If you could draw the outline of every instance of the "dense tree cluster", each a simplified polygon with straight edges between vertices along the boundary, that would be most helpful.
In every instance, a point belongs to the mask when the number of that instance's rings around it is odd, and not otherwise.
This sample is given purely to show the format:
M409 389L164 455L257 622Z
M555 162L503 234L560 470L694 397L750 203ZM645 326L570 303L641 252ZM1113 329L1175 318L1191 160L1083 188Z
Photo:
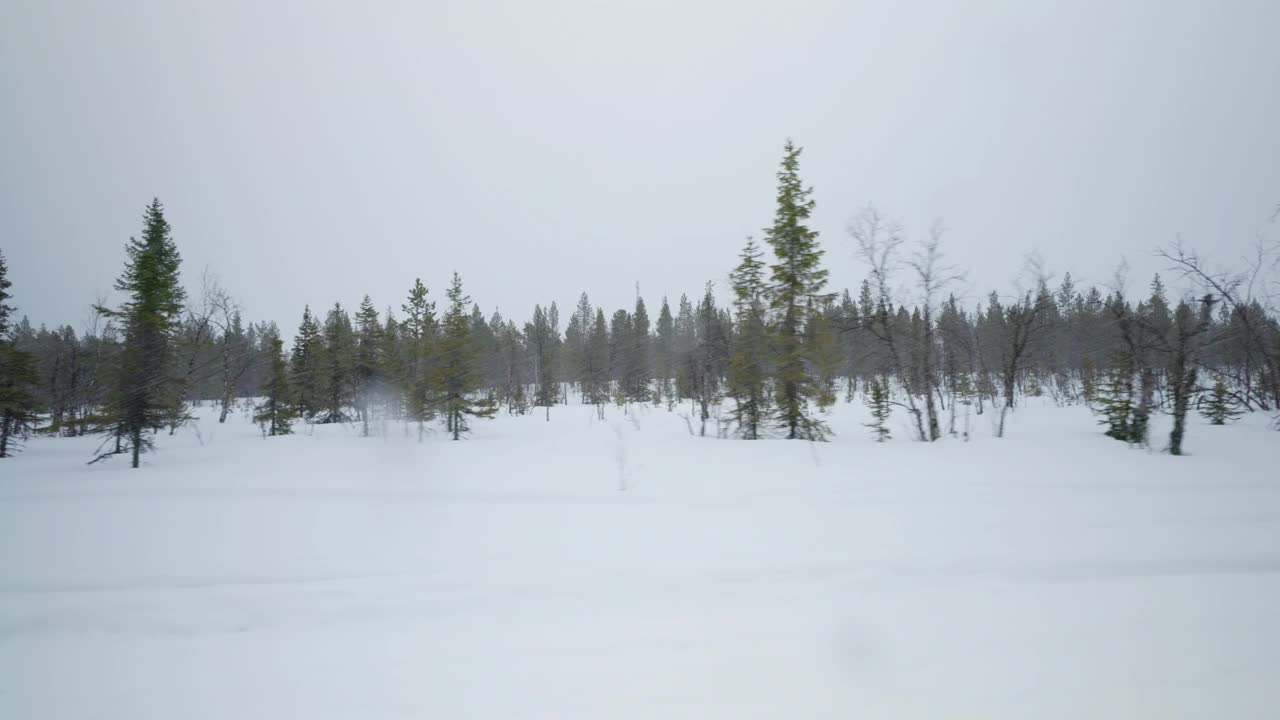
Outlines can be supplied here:
M1003 435L1009 413L1031 396L1093 407L1106 435L1131 444L1148 446L1153 413L1173 415L1173 430L1163 448L1180 455L1189 410L1196 407L1216 425L1247 411L1280 409L1280 328L1275 311L1252 289L1276 261L1275 248L1261 246L1252 264L1240 274L1211 272L1200 257L1176 244L1161 253L1199 295L1171 298L1160 276L1141 294L1129 295L1121 272L1110 288L1078 287L1068 273L1055 282L1033 261L1022 289L969 304L955 295L960 275L944 260L940 225L912 246L898 225L868 207L848 227L869 274L855 293L829 291L818 234L806 224L815 204L798 171L801 149L788 142L777 178L777 206L763 246L749 239L729 277L733 304L720 308L712 282L696 298L662 299L654 321L638 288L633 306L608 312L582 293L562 332L558 305L536 305L523 325L496 312L486 317L453 274L440 313L421 279L408 290L397 315L365 298L353 316L338 303L319 314L306 307L290 344L274 323L246 323L231 296L207 275L199 296L191 299L180 284L178 251L158 200L146 208L141 239L129 241L127 266L116 286L125 299L117 309L98 306L90 329L34 327L15 316L5 262L0 255L0 458L33 432L70 436L99 433L104 440L98 459L124 452L136 467L156 432L173 431L187 420L191 404L217 403L221 422L240 405L271 436L291 434L295 423L356 423L365 436L396 426L422 437L436 421L453 440L465 437L475 419L537 411L548 421L557 405L592 404L602 419L612 404L625 413L645 404L685 413L691 433L821 440L831 435L822 415L840 398L869 406L875 440L889 439L889 414L902 410L916 439L933 442L945 434L968 437L971 416L994 411L996 434Z

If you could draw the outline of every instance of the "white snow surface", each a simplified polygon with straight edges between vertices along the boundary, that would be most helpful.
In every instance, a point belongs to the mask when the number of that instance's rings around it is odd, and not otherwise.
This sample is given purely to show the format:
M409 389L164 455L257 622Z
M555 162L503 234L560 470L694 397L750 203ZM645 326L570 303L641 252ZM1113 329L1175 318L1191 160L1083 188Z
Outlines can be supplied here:
M239 414L223 426L207 408L197 426L165 438L136 472L122 460L86 467L97 439L34 439L19 458L0 462L0 717L17 719L330 718L1274 718L1280 715L1280 439L1259 416L1222 428L1192 420L1185 458L1130 448L1104 437L1086 409L1033 406L1016 412L1006 439L992 438L989 414L974 419L973 441L912 442L898 417L889 443L871 442L860 407L841 405L832 417L833 442L737 441L691 437L680 414L645 407L597 421L591 408L577 405L476 424L471 439L450 443L438 430L421 443L394 424L365 439L351 426L299 427L300 435L266 439Z

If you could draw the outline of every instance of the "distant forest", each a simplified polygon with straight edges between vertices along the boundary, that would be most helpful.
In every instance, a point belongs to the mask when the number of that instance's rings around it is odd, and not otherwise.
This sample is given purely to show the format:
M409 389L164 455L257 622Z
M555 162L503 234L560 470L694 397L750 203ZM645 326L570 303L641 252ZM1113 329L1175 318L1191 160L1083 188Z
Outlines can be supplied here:
M823 417L838 402L862 402L870 408L869 435L886 441L890 414L904 412L915 440L930 442L947 435L967 437L969 417L995 412L995 434L1003 435L1010 411L1028 398L1046 397L1059 404L1088 404L1095 412L1101 433L1127 443L1181 454L1188 413L1195 410L1219 425L1246 411L1275 412L1280 406L1280 324L1275 306L1280 247L1262 242L1234 272L1214 271L1196 251L1176 243L1158 250L1174 279L1196 292L1172 297L1159 275L1139 294L1126 293L1123 265L1107 288L1077 286L1068 273L1057 279L1029 260L1022 287L966 305L954 296L962 276L943 254L941 231L908 243L896 223L870 207L854 217L848 229L868 272L858 289L829 288L817 233L807 225L814 203L799 174L801 149L788 142L779 170L773 220L758 243L749 238L736 261L729 259L732 304L719 306L711 283L695 293L606 312L584 293L565 319L556 304L536 305L524 321L482 313L455 272L440 298L418 280L397 308L379 311L367 295L358 308L301 308L298 330L287 340L277 323L245 320L232 296L208 276L194 291L182 286L180 254L159 200L145 208L141 237L128 240L126 265L115 286L124 301L117 307L95 306L93 327L34 327L16 312L8 271L0 255L0 457L10 457L33 432L53 436L99 435L103 442L91 463L122 455L136 466L157 433L172 433L190 419L192 405L211 401L220 406L220 423L238 406L250 408L267 437L292 433L298 423L355 423L363 434L387 432L388 423L420 437L438 427L457 440L497 413L538 413L552 421L560 404L590 404L601 417L645 403L685 415L691 433L703 436L824 440L832 436ZM1150 437L1150 420L1156 412L1173 416L1168 439Z

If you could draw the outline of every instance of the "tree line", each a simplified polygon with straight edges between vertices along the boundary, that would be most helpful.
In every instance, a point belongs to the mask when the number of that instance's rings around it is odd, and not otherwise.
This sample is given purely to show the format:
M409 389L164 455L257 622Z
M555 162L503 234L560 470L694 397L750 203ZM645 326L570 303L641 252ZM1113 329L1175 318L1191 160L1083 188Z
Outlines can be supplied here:
M697 435L824 440L832 434L823 418L833 404L859 398L870 407L872 437L885 441L892 412L904 413L914 438L928 443L948 434L968 437L971 416L996 412L996 435L1003 435L1010 411L1032 396L1093 407L1105 435L1136 445L1151 445L1150 420L1155 413L1171 414L1174 426L1163 449L1180 455L1189 410L1197 407L1219 425L1247 410L1280 410L1280 325L1266 290L1280 258L1275 246L1260 244L1241 272L1213 272L1201 256L1177 243L1159 251L1171 270L1198 290L1194 296L1172 297L1158 274L1142 293L1129 294L1123 266L1107 288L1077 286L1069 272L1056 282L1031 260L1021 288L968 304L956 297L963 276L945 260L940 226L912 244L898 225L869 206L847 228L868 275L855 292L830 290L818 233L807 225L815 202L799 174L801 149L788 141L778 172L774 218L759 243L749 237L728 277L733 301L722 308L710 281L695 298L662 299L654 320L638 291L633 306L608 312L583 293L562 326L557 304L537 305L524 323L480 310L454 272L440 307L419 279L396 309L378 310L368 295L352 313L340 305L302 312L297 331L288 343L275 322L247 322L230 294L207 274L193 297L180 284L180 256L159 200L145 208L141 238L127 243L127 263L115 286L125 300L115 308L96 303L91 328L35 328L15 314L5 262L0 254L0 457L7 457L34 432L63 436L98 435L104 440L92 461L127 455L135 468L158 432L173 432L190 420L192 404L214 402L222 423L238 404L246 404L266 436L290 434L297 423L356 423L364 435L387 432L389 423L422 437L437 423L456 441L470 433L474 420L538 412L549 421L556 405L591 404L602 419L611 405L625 412L642 403L680 411Z

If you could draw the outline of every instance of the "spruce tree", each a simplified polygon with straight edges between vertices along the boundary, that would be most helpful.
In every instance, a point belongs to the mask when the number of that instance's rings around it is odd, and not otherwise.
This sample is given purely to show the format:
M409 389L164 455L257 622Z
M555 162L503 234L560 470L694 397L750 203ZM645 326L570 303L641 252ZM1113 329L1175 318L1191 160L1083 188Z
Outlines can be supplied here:
M37 412L38 402L35 393L37 382L36 355L18 347L16 342L10 336L10 319L14 309L8 302L13 297L8 291L12 284L7 277L7 267L4 257L0 253L0 458L10 457L14 454L18 439L25 439L33 429L38 418Z
M823 440L828 431L824 423L812 416L809 404L819 393L809 368L810 350L805 341L804 331L812 303L826 298L821 292L826 283L827 271L821 267L822 252L817 243L818 233L806 225L815 204L811 197L812 189L804 187L798 173L801 150L789 140L785 147L785 154L778 174L777 206L773 225L766 230L766 239L773 248L777 262L772 265L771 305L776 317L774 326L776 381L776 402L775 421L789 439Z
M290 366L290 383L294 391L294 401L301 417L311 421L324 409L322 375L323 340L320 334L320 327L307 306L294 341Z
M289 370L285 357L282 339L277 335L272 335L267 338L269 371L261 388L262 402L255 407L254 421L262 427L264 435L270 436L287 435L292 433L292 424L297 412L289 380Z
M1098 390L1100 410L1103 417L1100 423L1106 425L1105 435L1126 442L1131 442L1133 435L1132 423L1133 419L1133 394L1134 390L1132 366L1127 353L1117 353L1113 358L1104 383Z
M436 364L433 370L434 388L439 395L447 429L454 441L458 440L470 430L469 417L491 418L497 411L492 399L475 400L472 396L481 384L476 345L473 337L470 318L466 308L470 300L463 293L461 279L455 271L447 295L448 309L443 317Z
M355 336L350 317L338 302L326 316L323 330L324 360L322 367L323 399L323 414L319 422L323 424L346 422L349 418L346 410L353 404L355 381L354 368L356 349Z
M362 436L368 436L370 405L381 389L384 345L383 330L378 314L369 296L365 295L355 317L355 349L352 370L353 393L358 417L362 425Z
M730 276L733 288L736 331L728 371L728 395L734 399L734 406L730 411L730 419L743 439L758 440L771 412L771 399L768 386L768 369L769 341L766 323L766 292L762 254L753 241L749 239L740 257L740 263Z
M435 303L427 300L428 290L418 278L401 310L406 314L402 329L405 348L405 364L402 381L407 419L418 424L419 441L425 432L425 423L434 417L434 409L431 372L437 334L437 322L435 314Z
M1228 421L1236 419L1242 414L1238 402L1231 394L1224 380L1220 376L1215 382L1201 412L1205 418L1209 420L1211 425L1225 425Z
M654 405L659 405L664 401L670 401L674 394L673 380L674 374L674 362L673 357L675 338L675 323L667 300L664 296L656 325L653 349L654 375L657 381L657 387L653 395Z
M625 374L626 396L631 402L644 403L649 401L650 359L650 339L649 335L650 325L643 298L637 297L634 311L631 317L631 329L629 350L625 359Z
M125 303L118 309L97 308L101 314L121 321L124 329L124 342L109 379L110 389L102 430L115 445L115 449L99 454L95 462L119 451L130 451L132 467L138 468L141 454L153 448L152 435L164 425L177 425L185 421L182 395L183 381L174 368L175 337L186 294L179 283L180 256L174 243L160 203L157 198L145 211L142 239L131 238L126 248L129 260L115 288L126 295Z
M545 408L546 418L549 422L549 409L559 401L559 394L556 357L558 330L554 328L549 314L542 309L540 305L535 305L532 322L526 325L525 335L533 358L536 386L533 406Z
M609 399L609 333L604 314L602 309L597 309L588 340L588 350L586 358L586 370L587 383L584 393L584 400L595 406L600 419L604 419L604 405Z
M872 429L872 435L878 443L890 439L890 431L887 426L887 422L890 415L891 407L888 383L881 379L874 379L871 383L865 402L870 411L873 421L865 425Z

